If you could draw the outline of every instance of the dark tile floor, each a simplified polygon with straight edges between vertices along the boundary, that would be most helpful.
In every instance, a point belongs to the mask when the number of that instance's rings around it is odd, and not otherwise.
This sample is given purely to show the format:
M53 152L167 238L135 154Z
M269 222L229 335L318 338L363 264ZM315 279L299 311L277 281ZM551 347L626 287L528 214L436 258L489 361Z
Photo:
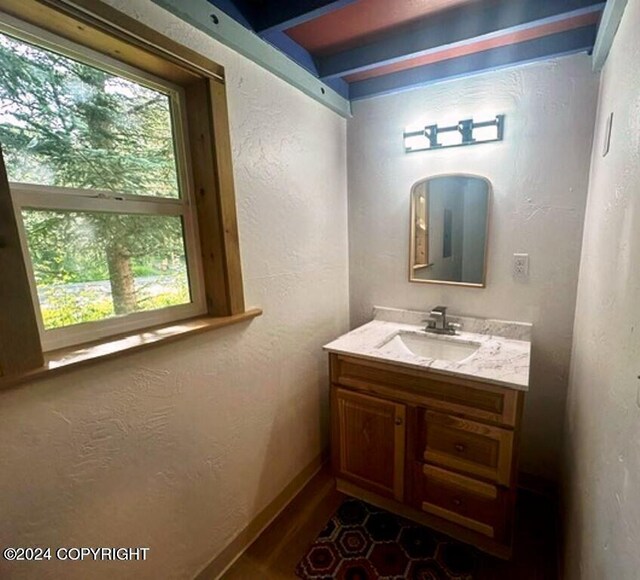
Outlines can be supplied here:
M411 521L356 499L348 498L341 505L298 564L296 574L303 580L321 578L377 580L381 578L397 580L404 579L471 580L482 556L478 550Z
M296 566L346 497L336 491L330 473L323 470L305 488L256 540L223 576L225 580L240 580L294 579ZM483 554L473 572L473 580L557 580L557 568L556 508L553 502L543 496L521 490L518 501L513 560L506 562ZM205 573L197 580L209 580Z

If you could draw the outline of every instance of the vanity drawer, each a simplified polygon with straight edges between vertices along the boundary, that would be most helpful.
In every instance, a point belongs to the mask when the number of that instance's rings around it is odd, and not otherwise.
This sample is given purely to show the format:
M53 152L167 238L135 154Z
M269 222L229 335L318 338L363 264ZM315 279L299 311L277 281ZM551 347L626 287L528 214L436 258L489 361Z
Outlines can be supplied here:
M418 370L340 355L331 355L331 379L333 383L357 389L372 394L432 408L435 410L464 415L481 420L514 427L517 423L519 391L455 377L447 377L425 370Z
M507 500L507 492L494 485L482 482L429 465L423 465L421 477L421 492L419 498L419 508L423 511L492 538L497 538L502 535L505 528Z
M422 457L426 462L492 481L506 486L510 485L512 467L513 431L479 423L469 420L426 410L422 410L420 425Z

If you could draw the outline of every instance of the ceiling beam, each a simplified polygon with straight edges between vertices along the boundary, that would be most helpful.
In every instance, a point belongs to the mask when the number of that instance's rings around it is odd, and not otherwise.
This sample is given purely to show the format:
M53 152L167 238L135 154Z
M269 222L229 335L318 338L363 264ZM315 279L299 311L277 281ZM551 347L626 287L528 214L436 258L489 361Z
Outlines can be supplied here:
M207 0L213 5L221 10L248 29L253 30L253 25L246 16L245 12L244 5L236 0Z
M609 0L605 8L596 40L593 55L593 67L595 71L601 70L605 63L612 45L627 4L627 0Z
M286 55L317 78L319 76L315 61L310 53L283 31L273 29L260 34L261 38ZM250 31L254 31L254 26L247 16L251 14L247 0L207 0L211 5L219 9ZM322 81L344 98L348 100L348 84L339 78Z
M262 39L281 51L298 64L307 70L316 77L318 77L318 73L314 59L307 51L284 32L275 30L260 36ZM339 77L322 81L327 85L332 88L340 95L348 100L348 83Z
M446 11L392 31L367 44L316 59L320 78L325 79L340 77L390 64L443 49L478 41L496 34L502 34L581 15L602 10L605 3L601 0L498 0L494 2L480 2Z
M294 1L266 2L261 4L254 9L251 19L256 32L260 34L276 31L283 31L303 23L320 17L353 3L358 0L292 0Z
M318 73L315 62L312 55L290 37L282 31L271 31L259 36L264 40L284 53L300 65L317 77Z
M271 45L231 17L222 10L214 7L206 0L152 0L152 1L218 41L243 55L344 117L350 117L350 103L330 85L321 81L311 72L298 64L280 50Z
M513 45L496 48L473 54L397 72L382 76L350 83L350 98L354 100L389 94L434 83L472 75L507 67L569 54L588 51L593 47L597 29L596 24L543 37Z

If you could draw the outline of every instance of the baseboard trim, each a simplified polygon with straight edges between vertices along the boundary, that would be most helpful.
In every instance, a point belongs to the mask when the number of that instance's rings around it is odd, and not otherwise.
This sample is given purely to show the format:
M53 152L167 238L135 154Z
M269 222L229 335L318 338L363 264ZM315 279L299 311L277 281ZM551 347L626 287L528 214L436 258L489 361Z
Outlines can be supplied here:
M259 512L237 536L195 576L193 580L218 580L240 557L244 552L280 514L321 469L328 459L328 452L323 452L304 468L263 510Z

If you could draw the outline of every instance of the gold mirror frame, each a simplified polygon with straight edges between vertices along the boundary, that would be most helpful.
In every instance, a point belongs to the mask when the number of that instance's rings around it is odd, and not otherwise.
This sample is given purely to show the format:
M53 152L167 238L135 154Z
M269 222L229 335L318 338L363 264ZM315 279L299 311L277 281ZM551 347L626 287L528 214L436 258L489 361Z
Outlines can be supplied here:
M414 183L410 190L410 229L409 252L409 282L479 288L486 288L490 224L490 220L493 191L491 181L484 176L462 173L448 173L435 175L422 179ZM463 177L476 179L484 181L487 186L487 216L485 228L486 233L485 238L483 273L481 283L461 282L442 280L431 280L419 279L414 276L417 256L416 248L417 214L418 209L414 193L417 187L423 184L428 184L429 181L448 177ZM422 202L426 218L426 209L428 205L429 193L427 188L423 197ZM425 236L423 256L428 258L428 237ZM417 267L426 267L430 264L425 262Z

